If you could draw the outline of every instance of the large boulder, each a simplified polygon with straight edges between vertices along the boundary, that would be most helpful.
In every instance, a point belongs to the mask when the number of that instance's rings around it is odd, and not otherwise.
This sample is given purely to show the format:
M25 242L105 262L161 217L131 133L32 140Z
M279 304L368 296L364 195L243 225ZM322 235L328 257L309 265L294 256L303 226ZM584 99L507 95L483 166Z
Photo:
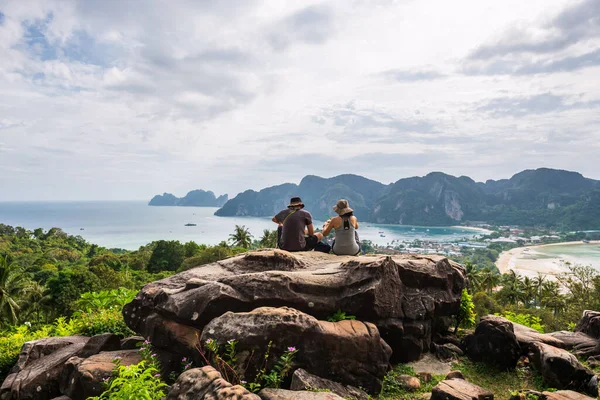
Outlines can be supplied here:
M539 371L547 385L559 389L570 389L586 393L593 396L598 396L598 378L593 372L582 365L574 355L563 349L558 348L542 343L534 343L531 348L531 358L535 367Z
M348 399L363 400L368 400L369 398L367 393L355 387L338 383L312 374L301 368L299 368L293 373L290 389L294 391L318 390L331 392Z
M542 397L540 397L540 400L596 400L593 398L585 395L574 391L568 390L562 390L554 392L548 392L546 391L542 393Z
M59 388L59 381L65 367L65 363L69 358L79 355L89 340L89 337L77 336L72 337L43 339L26 343L23 347L17 365L12 373L5 379L0 388L0 400L32 399L41 400L48 400L61 395Z
M89 397L98 396L105 390L104 381L111 377L115 368L115 361L118 357L120 365L127 366L139 363L143 359L137 350L121 350L119 351L108 351L93 355L88 358L73 357L67 361L61 382L61 392L75 400L84 400Z
M450 317L458 311L462 289L466 286L464 268L442 256L422 256L412 255L363 257L344 257L314 252L290 253L278 250L265 250L248 253L215 263L197 267L168 278L146 285L132 302L125 306L123 313L127 325L142 336L152 338L153 344L186 355L197 345L197 337L207 324L227 311L246 312L262 306L289 306L322 320L340 310L361 320L374 323L380 330L381 336L393 347L395 360L407 361L416 359L429 350L432 332L446 329Z
M361 386L371 393L379 393L383 380L388 368L391 350L381 338L375 325L355 320L347 320L336 322L320 321L309 315L289 307L262 307L250 312L242 313L228 312L214 319L204 328L201 338L202 344L211 339L223 346L228 340L237 340L238 362L246 365L246 375L250 381L259 369L264 368L262 355L266 353L269 343L272 342L267 370L272 368L279 357L290 346L298 349L294 361L297 366L305 369L313 374L349 385Z
M70 346L74 344L85 346L91 338L83 336L67 336L65 337L55 337L45 338L28 342L23 345L20 352L18 360L11 370L11 373L17 373L33 362L43 357L53 353L60 349Z
M521 348L513 330L513 324L509 321L501 317L489 315L482 318L476 328L474 333L466 336L463 341L463 346L466 353L472 360L492 364L504 369L511 369L515 367L521 354Z
M600 312L596 311L586 310L583 315L575 329L576 332L580 332L592 337L596 339L600 339Z
M334 393L326 392L299 391L295 391L282 389L274 389L268 388L260 391L259 395L262 400L343 400L345 399Z
M167 400L186 400L193 399L216 400L224 400L229 399L234 400L260 400L260 397L248 391L241 386L231 384L222 378L221 374L211 366L191 369L182 373L172 387L167 396Z
M561 348L565 348L565 343L561 339L552 336L548 334L544 334L537 331L532 328L516 323L512 322L515 335L521 347L524 352L528 351L533 343L542 343L550 345L556 347Z
M547 334L561 341L563 345L560 347L570 351L576 355L585 358L593 356L600 355L600 341L582 332L557 331Z
M438 383L432 390L431 400L493 400L494 396L493 393L467 381L462 379L447 379L449 380L444 380Z

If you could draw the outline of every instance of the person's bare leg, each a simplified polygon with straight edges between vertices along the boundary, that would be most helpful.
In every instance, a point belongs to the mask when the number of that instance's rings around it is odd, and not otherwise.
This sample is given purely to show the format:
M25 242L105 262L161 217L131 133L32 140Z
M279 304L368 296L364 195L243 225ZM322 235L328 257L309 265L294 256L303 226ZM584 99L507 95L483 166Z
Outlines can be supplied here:
M314 234L318 239L320 242L323 238L323 234L320 232L315 232Z

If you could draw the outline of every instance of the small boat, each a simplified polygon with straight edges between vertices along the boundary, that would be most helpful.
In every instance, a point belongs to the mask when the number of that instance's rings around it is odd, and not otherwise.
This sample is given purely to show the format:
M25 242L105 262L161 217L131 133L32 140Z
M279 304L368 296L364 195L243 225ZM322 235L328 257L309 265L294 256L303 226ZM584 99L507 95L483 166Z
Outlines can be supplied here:
M383 234L380 234L380 237L387 237Z
M583 240L583 243L589 244L591 242L588 240Z
M192 223L189 223L185 224L185 226L197 226L197 224Z
M85 229L84 228L80 228L81 231Z

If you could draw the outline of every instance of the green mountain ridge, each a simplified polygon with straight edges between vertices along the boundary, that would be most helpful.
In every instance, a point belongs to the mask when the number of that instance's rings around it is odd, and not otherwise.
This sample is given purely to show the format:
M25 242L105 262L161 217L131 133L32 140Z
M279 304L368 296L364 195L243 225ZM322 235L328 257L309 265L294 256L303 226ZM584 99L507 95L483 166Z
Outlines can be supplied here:
M196 190L192 190L186 194L186 196L179 198L170 193L163 193L163 195L157 195L152 198L148 204L151 206L185 206L208 207L222 207L228 200L228 195L226 194L216 197L212 191Z
M333 214L332 207L339 198L346 198L360 220L384 224L397 224L431 226L446 226L477 221L497 225L543 226L566 230L589 229L600 229L600 181L587 178L576 172L544 168L525 170L508 179L477 182L466 176L457 177L440 172L433 172L421 177L404 178L388 185L356 175L349 174L326 178L311 175L304 177L298 185L289 183L265 188L260 191L248 190L227 201L214 215L221 216L248 216L269 217L286 207L291 196L301 196L307 208L317 220Z

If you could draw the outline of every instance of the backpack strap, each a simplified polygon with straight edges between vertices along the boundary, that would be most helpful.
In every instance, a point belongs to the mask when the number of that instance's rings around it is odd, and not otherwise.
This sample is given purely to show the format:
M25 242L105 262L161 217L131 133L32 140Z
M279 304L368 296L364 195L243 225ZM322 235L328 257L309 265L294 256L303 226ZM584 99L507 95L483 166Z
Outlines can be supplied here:
M286 216L282 222L282 226L288 218L297 211L299 210L294 210Z

